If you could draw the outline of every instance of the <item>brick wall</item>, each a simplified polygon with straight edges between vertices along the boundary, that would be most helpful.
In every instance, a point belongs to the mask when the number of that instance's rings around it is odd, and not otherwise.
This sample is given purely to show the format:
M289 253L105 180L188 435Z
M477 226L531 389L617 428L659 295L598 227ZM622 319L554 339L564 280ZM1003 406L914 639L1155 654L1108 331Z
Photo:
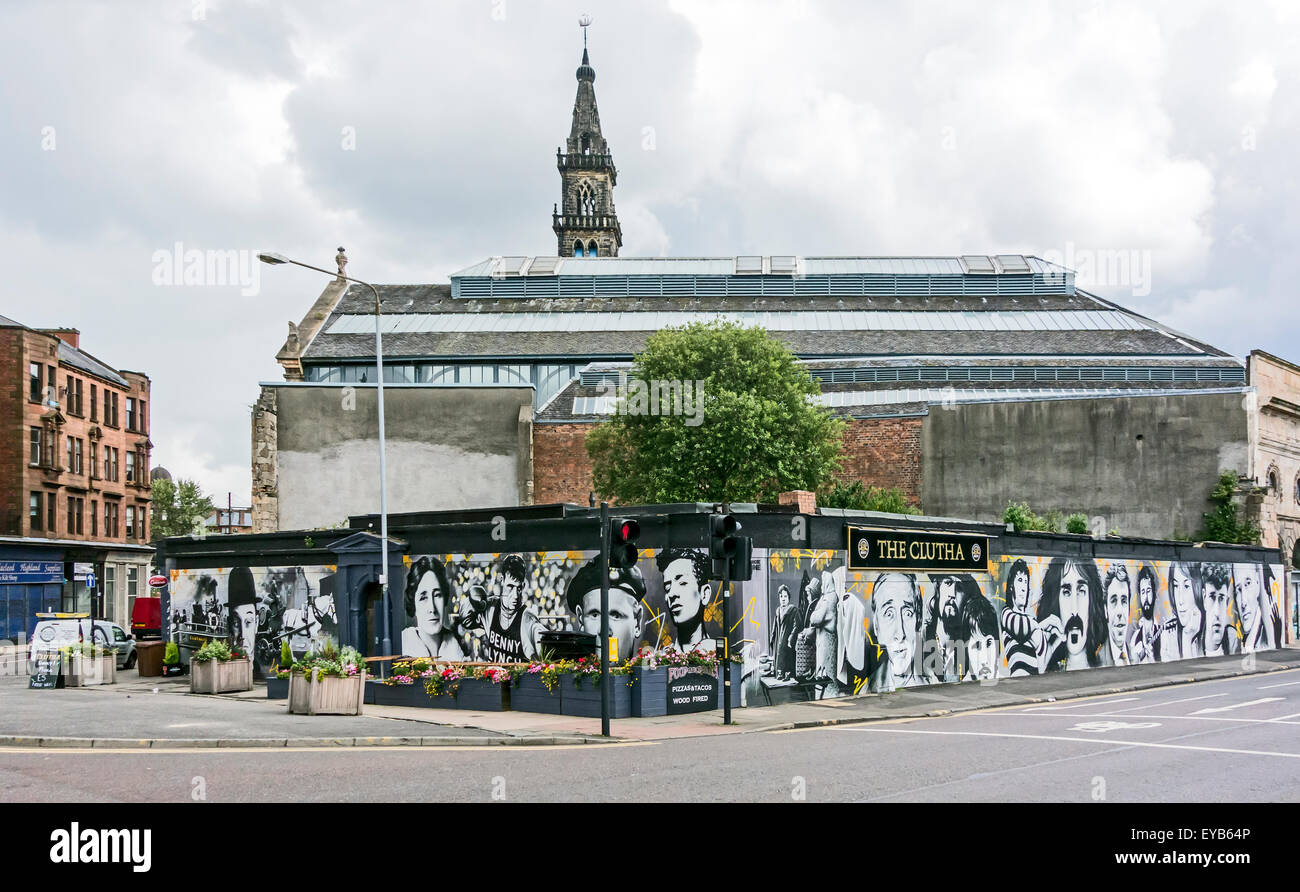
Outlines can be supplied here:
M920 507L921 477L921 441L923 416L849 419L843 440L840 478L846 481L860 480L864 485L899 489L913 506Z
M570 423L556 424L536 423L533 427L533 448L534 504L565 502L587 505L589 494L593 488L591 466L585 447L585 436L594 426L588 423Z
M920 506L921 470L921 433L923 417L850 419L845 433L841 478L847 481L860 480L867 485L899 489L912 504ZM557 424L536 424L534 428L534 465L535 503L573 502L582 505L587 504L588 494L593 489L591 467L585 447L585 436L592 426L583 422Z

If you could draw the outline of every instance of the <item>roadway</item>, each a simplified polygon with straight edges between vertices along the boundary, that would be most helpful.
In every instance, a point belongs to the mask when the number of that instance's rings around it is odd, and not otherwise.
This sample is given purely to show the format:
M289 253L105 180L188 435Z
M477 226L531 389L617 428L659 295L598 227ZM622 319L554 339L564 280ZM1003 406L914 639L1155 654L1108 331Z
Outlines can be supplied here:
M532 747L405 747L157 750L148 751L0 749L0 801L301 801L674 801L1019 802L1023 801L1204 802L1300 801L1300 669L1059 702L1007 707L935 718L903 719L820 728L595 745Z

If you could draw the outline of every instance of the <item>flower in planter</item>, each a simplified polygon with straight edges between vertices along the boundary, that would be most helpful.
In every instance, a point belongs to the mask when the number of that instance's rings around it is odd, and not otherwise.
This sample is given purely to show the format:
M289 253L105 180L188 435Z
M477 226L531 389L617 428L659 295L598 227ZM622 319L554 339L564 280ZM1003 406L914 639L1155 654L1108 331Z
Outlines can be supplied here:
M488 680L497 685L501 684L512 679L513 673L506 669L498 667L488 667L482 671L478 677Z

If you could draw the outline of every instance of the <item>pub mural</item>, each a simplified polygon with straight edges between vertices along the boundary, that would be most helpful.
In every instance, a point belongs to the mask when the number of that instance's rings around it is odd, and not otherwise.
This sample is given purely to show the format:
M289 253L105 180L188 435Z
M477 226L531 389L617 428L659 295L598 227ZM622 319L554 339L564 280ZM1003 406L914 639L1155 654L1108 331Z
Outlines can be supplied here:
M242 567L171 570L166 613L170 630L196 630L218 634L252 656L259 675L279 660L283 640L288 641L295 660L320 647L327 638L338 642L338 618L333 591L335 566L296 566L288 567Z
M849 549L754 549L751 580L733 585L729 620L732 653L740 657L736 679L746 705L831 698L946 682L989 682L997 678L1270 650L1282 641L1282 567L1270 564L1065 558L1034 555L988 555L988 539L947 536L937 549L895 553L887 539L849 539ZM403 572L389 591L401 624L394 630L394 648L404 656L506 663L543 659L542 635L550 629L600 633L599 554L595 550L480 554L425 553L403 556ZM331 639L340 644L333 565L173 570L166 609L173 629L189 623L219 629L254 655L261 672L277 661L285 639L296 659ZM644 648L715 651L725 636L722 594L702 548L643 549L636 567L611 571L610 626L616 660L622 663Z

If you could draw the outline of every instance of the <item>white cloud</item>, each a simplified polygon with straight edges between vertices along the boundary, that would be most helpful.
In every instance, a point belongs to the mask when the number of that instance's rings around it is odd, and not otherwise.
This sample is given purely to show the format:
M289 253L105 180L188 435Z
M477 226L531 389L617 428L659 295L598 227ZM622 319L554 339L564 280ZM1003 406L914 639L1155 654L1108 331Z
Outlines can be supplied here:
M1300 64L1291 37L1300 12L1285 0L1245 9L1199 0L1133 5L1097 2L885 5L805 0L624 3L592 0L591 54L604 127L619 166L618 202L627 254L1043 252L1137 250L1151 252L1151 294L1101 287L1104 294L1241 355L1256 345L1295 359L1300 187L1290 174L1300 128L1300 107L1278 101L1300 89ZM325 282L304 270L266 270L257 298L241 298L237 288L155 288L150 257L178 241L200 249L275 250L329 267L336 246L347 246L354 273L378 281L435 281L490 254L553 252L550 212L559 184L552 154L567 134L581 40L572 7L552 0L390 6L334 0L208 3L196 22L190 4L87 2L10 6L0 46L0 161L7 173L0 218L10 299L0 312L33 325L76 325L91 353L152 376L157 461L215 491L248 487L248 411L260 381L280 377L273 355ZM42 127L55 127L57 150L42 151ZM355 149L343 145L343 127L355 127Z

